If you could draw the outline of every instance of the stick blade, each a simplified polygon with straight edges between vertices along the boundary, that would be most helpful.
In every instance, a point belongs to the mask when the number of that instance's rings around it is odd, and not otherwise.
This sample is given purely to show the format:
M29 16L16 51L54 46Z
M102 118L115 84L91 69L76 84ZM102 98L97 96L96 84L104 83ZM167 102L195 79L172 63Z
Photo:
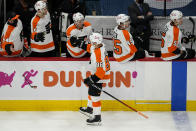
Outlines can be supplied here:
M33 89L37 89L37 86L32 86Z
M142 113L143 112L137 111L137 112L137 113L147 119L150 118Z

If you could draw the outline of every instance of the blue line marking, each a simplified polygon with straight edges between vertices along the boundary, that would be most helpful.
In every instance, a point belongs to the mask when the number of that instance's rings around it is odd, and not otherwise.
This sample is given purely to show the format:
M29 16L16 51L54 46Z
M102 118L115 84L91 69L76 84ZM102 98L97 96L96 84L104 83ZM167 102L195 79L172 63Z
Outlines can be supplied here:
M186 105L187 89L187 62L185 61L173 61L172 64L172 83L171 106L171 110L174 111L186 111Z

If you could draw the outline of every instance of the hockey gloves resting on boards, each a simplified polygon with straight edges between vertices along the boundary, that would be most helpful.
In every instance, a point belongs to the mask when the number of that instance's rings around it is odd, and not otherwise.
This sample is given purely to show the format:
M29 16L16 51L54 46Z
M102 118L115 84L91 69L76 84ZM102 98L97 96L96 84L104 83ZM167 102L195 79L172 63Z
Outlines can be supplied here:
M85 43L84 39L81 39L74 36L73 35L70 39L70 42L73 47L77 47L81 48L84 43L85 45Z
M186 43L186 44L190 42L195 42L196 40L196 36L194 35L188 35L188 37L183 37L181 40L182 43Z
M84 78L84 83L89 86L90 86L95 83L96 83L101 79L99 78L95 75L92 75L90 76L85 79Z
M45 36L44 32L40 32L42 33L37 33L34 38L35 41L37 42L42 41L40 42L44 42L45 38Z
M5 50L9 56L10 55L12 54L12 49L13 47L14 49L13 44L6 44L5 46Z
M181 52L182 51L178 48L176 48L176 50L171 53L177 54L180 54Z

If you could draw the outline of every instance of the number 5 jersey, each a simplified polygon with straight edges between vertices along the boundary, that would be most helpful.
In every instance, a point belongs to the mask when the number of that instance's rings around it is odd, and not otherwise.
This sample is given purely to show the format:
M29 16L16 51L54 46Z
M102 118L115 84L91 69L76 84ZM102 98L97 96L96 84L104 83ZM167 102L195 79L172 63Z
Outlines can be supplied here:
M135 54L136 51L137 53L137 49L134 44L134 41L131 34L126 30L121 30L117 28L119 27L115 27L113 37L114 48L113 49L113 55L116 60L117 61L121 63L124 63L131 60L131 58L132 60Z

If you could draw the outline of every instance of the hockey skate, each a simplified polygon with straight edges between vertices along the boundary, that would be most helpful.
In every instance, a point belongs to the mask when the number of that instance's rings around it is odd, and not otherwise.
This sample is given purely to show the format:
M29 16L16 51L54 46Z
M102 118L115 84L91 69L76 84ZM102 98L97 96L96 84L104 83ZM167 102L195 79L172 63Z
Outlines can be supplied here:
M101 115L94 115L93 117L86 120L87 124L87 125L91 125L100 126L101 124Z
M89 117L92 117L93 109L92 107L80 107L79 110L79 112Z

